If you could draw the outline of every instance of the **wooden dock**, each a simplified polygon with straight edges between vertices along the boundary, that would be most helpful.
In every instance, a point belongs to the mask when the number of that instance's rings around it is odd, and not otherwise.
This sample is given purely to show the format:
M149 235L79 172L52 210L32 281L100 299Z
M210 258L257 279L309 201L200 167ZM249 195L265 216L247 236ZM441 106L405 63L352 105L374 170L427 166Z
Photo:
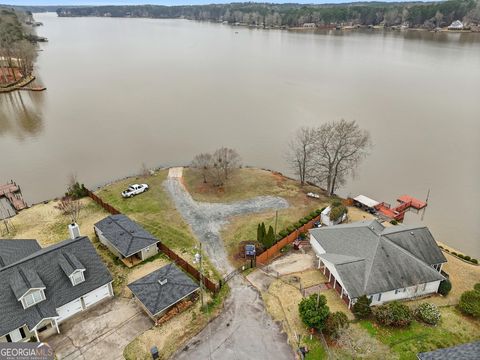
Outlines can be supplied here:
M15 182L11 181L8 183L0 186L0 197L5 197L15 211L19 211L28 207L26 203L23 198L20 188Z

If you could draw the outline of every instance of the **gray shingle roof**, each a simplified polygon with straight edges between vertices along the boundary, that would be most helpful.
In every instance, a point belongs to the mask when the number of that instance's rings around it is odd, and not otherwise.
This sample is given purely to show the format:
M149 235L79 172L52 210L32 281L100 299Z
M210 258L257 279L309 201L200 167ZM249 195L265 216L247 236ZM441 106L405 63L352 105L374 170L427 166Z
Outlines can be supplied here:
M85 270L85 268L78 259L75 255L67 251L64 251L59 254L58 261L60 266L66 275L69 276L73 274L76 270Z
M142 304L147 308L151 315L155 315L174 304L200 287L188 276L184 273L173 263L171 263L128 285L129 288ZM167 281L163 285L159 283L166 279Z
M444 279L431 265L446 262L445 258L429 231L426 227L411 228L400 225L390 228L385 228L375 220L313 229L309 231L326 252L319 256L327 261L333 263L349 295L353 298L366 294L373 294Z
M95 225L103 234L107 239L124 257L128 257L151 245L155 244L160 241L127 216L121 214L119 215L112 215L105 218L95 224Z
M439 349L434 351L421 353L417 355L418 359L423 360L476 360L480 359L480 341L469 343L443 349Z
M19 239L12 240L10 239L0 239L0 268L1 268L17 261L37 251L41 248L37 241L28 239L29 240Z
M0 294L0 309L2 313L0 317L0 336L5 334L25 324L31 329L43 318L57 316L55 309L86 294L95 289L112 281L112 277L96 252L88 237L79 237L72 240L66 240L33 253L28 256L0 269L0 283L2 287ZM39 279L45 288L46 300L25 310L17 299L17 295L24 290L24 283L33 281L36 286ZM65 253L73 254L86 270L84 283L73 286L60 264ZM12 290L11 284L18 289Z

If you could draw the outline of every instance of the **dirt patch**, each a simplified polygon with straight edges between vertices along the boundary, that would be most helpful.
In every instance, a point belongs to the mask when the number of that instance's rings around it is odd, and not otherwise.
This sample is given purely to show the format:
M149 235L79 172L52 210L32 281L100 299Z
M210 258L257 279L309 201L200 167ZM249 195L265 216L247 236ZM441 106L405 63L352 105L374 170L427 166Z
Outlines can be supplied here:
M312 269L315 264L315 257L314 252L310 250L306 253L296 252L291 252L286 255L279 258L272 262L268 267L282 275L304 271L308 269Z

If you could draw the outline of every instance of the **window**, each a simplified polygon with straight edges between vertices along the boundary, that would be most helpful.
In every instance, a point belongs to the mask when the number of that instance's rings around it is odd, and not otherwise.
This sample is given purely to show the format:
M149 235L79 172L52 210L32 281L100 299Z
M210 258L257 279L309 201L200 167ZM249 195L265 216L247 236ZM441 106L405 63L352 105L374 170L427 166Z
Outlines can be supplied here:
M44 300L46 298L45 297L42 290L37 290L35 291L30 293L24 297L22 301L25 309L32 306Z
M381 299L382 293L380 293L376 295L376 301L381 301Z
M82 271L77 271L71 275L71 279L72 283L74 286L79 284L85 281L84 276Z
M397 289L395 290L395 294L402 293L406 291L406 288L400 288L402 289Z

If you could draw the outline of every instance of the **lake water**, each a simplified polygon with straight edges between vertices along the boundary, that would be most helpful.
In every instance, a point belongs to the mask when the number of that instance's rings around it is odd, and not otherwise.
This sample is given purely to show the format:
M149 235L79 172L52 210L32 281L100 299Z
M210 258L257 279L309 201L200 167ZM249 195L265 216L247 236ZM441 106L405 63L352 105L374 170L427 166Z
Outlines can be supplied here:
M394 203L398 195L408 194L424 200L430 188L430 200L423 221L419 215L408 214L406 223L425 223L436 238L475 256L480 256L480 186L480 34L436 34L424 32L387 33L362 32L298 33L275 30L257 30L183 20L85 18L57 18L55 14L37 14L35 18L45 24L37 32L50 40L42 45L36 72L48 90L43 93L23 92L0 96L0 183L14 178L21 186L27 201L31 203L62 195L71 172L90 187L140 171L143 162L148 166L188 164L194 155L223 145L236 148L242 156L245 164L287 171L284 155L287 141L296 128L343 118L356 121L371 132L375 146L352 180L339 192L344 195L364 194L378 200Z

